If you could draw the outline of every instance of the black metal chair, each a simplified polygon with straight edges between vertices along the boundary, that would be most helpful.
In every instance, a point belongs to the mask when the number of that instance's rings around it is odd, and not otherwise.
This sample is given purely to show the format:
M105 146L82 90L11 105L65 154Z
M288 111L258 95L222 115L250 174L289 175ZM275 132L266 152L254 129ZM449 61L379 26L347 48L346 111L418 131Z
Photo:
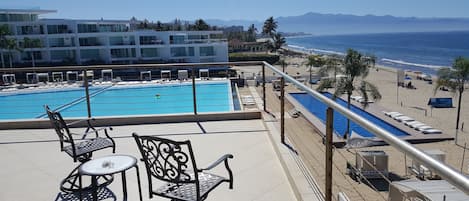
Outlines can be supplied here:
M60 141L60 145L61 151L64 151L73 158L74 162L78 161L83 162L90 160L94 151L95 151L107 148L112 148L112 152L115 153L115 143L113 139L108 135L107 128L101 128L97 129L92 126L90 118L78 121L72 122L67 124L64 120L59 112L53 111L45 104L45 109L52 125L55 129ZM68 126L83 122L87 122L88 127L84 133L80 134L71 132ZM92 138L86 139L88 133L94 133L96 137ZM75 140L72 135L77 135L82 136L81 140ZM100 137L98 133L104 131L105 137Z
M190 200L197 201L205 200L210 192L223 182L229 182L229 189L233 189L233 176L227 160L234 157L230 153L223 156L207 168L198 169L194 157L190 141L177 141L151 136L140 136L135 133L132 134L136 142L141 153L146 167L149 185L149 194L151 199L155 195L179 201L186 201ZM228 178L205 172L219 165L223 161L230 178ZM167 183L154 191L152 181L153 177Z
M60 183L60 191L57 195L55 201L93 201L93 191L96 191L97 196L97 200L107 200L111 199L114 201L116 201L116 197L114 193L107 187L113 180L113 175L106 175L100 176L96 178L97 182L97 188L91 185L91 180L84 188L79 186L83 186L83 182L76 168Z

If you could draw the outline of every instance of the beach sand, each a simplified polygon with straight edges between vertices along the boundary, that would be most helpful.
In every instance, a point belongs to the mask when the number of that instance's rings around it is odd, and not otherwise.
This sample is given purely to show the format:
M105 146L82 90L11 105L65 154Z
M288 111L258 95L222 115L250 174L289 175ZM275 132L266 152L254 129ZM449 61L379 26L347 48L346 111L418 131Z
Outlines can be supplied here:
M443 131L443 132L454 136L456 132L455 127L458 96L450 92L438 91L434 95L434 86L422 80L416 80L415 74L411 72L407 74L412 77L412 84L418 89L409 89L400 87L397 95L397 77L396 70L379 65L379 70L371 69L367 80L378 86L382 96L381 100L372 104L377 104L389 111L398 111ZM365 182L359 183L351 179L346 173L346 161L355 165L355 152L362 150L384 150L389 156L389 170L395 179L403 179L416 178L405 168L411 165L413 160L391 146L372 147L355 149L334 149L333 190L334 196L339 192L345 192L351 200L387 200L387 190L378 193ZM286 133L288 137L324 193L324 155L325 151L322 141L322 137L318 134L318 130L303 118L286 118ZM428 143L416 144L414 145L423 150L438 149L446 153L446 163L458 170L462 167L463 174L468 174L469 164L469 152L463 157L464 144L467 142L469 148L469 127L463 131L458 131L458 146L453 140ZM298 73L304 77L309 77L309 68L304 65L306 58L302 57L286 57L286 62L290 64L286 69L289 75L297 75ZM453 97L453 108L431 109L427 104L429 97ZM469 122L469 90L463 97L460 122ZM271 87L267 90L268 108L275 113L279 112L278 100L273 93ZM258 67L236 67L239 71L244 71L246 76L252 73L257 73L262 69ZM287 91L295 91L294 87L289 87ZM414 109L418 107L427 110L427 116L424 110ZM272 72L267 71L265 75L272 76ZM293 107L288 103L287 110ZM259 93L262 87L257 87Z

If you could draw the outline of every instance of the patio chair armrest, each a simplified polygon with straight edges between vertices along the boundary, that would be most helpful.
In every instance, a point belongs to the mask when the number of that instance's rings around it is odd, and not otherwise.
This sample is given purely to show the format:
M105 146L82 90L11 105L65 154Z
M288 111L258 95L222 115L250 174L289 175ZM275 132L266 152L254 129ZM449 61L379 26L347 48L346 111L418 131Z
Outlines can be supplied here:
M225 165L228 165L228 159L233 158L233 155L231 154L226 154L220 158L216 161L212 163L212 164L205 168L200 169L199 171L203 171L212 169L220 164L220 163L225 161Z

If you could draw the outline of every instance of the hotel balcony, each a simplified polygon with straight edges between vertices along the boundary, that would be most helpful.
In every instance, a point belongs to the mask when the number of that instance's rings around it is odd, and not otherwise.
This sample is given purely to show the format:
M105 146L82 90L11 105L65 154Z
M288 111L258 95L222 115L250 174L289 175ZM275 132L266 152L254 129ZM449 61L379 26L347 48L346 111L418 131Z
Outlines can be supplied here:
M383 129L379 126L305 85L303 77L295 78L283 73L280 66L273 66L265 62L248 62L155 64L102 65L74 67L0 69L4 81L16 82L13 76L28 73L42 72L42 76L48 76L53 71L71 71L76 79L48 84L41 83L4 86L0 92L6 95L14 95L23 91L36 93L47 92L44 103L54 104L56 109L93 117L95 126L113 126L109 134L116 142L116 154L130 155L140 159L139 151L131 134L149 135L181 141L190 139L198 166L205 167L223 154L233 154L234 158L229 161L233 173L234 187L231 191L224 182L207 196L207 200L237 200L278 201L302 200L323 201L327 195L332 200L342 200L347 196L353 200L386 200L390 195L389 187L393 182L418 177L407 172L409 165L417 161L431 177L437 174L453 185L450 197L453 192L460 196L469 191L464 184L469 184L467 177L455 170L461 163L443 163L424 154L421 149L437 146L450 153L460 153L462 148L446 141L435 144L411 144ZM59 184L73 168L79 166L65 153L60 151L58 137L44 113L42 99L37 98L32 100L3 102L0 119L8 115L18 115L31 114L32 118L5 119L0 121L0 153L3 157L0 187L0 200L54 200L60 190ZM343 144L351 142L333 134L335 127L344 126L333 123L334 117L342 114L381 139L380 146L342 149ZM379 151L388 153L390 162L384 175L376 175L376 169L369 169L373 173L371 181L366 176L368 169L361 172L353 168L357 164L378 167L375 161L366 162L356 154L361 151ZM327 108L318 107L327 118L324 122L293 99L292 94L301 94L315 98ZM138 184L134 169L129 169L126 175L129 200L138 200ZM144 163L138 161L143 197L147 201L160 198L149 199L147 175ZM143 93L139 95L116 90L120 89L166 87L162 92ZM120 175L114 175L114 181L108 186L117 196L118 200L122 200L122 181ZM73 104L56 103L66 97L59 94L68 88L81 93L76 97L72 97ZM450 139L447 134L429 135L409 136L413 139L433 141ZM215 85L224 82L230 89L222 88L220 93L208 86L203 94L197 84ZM206 99L205 107L211 109L219 105L228 106L228 112L200 111ZM106 52L95 50L80 51L81 58L96 55L106 56ZM370 105L367 111L378 117L384 116L382 108ZM104 149L94 153L93 158L112 155L111 151ZM75 124L72 132L85 131L86 125ZM127 49L115 49L114 54L129 55ZM404 125L389 119L390 124L401 129ZM77 120L76 114L69 114L65 120ZM213 169L216 174L225 175L225 169ZM223 103L216 102L218 95L229 102ZM156 113L126 113L152 110ZM279 84L278 76L289 84ZM148 54L158 54L158 51L148 50ZM176 104L185 101L190 104L180 106ZM182 49L175 49L173 53L183 53ZM189 108L179 114L174 111ZM107 97L106 101L99 102L101 97ZM360 107L360 103L353 102L353 106ZM19 103L26 103L25 107L19 107ZM354 138L360 142L370 140ZM138 100L139 96L149 99ZM174 94L165 93L177 90ZM388 122L387 117L382 120Z

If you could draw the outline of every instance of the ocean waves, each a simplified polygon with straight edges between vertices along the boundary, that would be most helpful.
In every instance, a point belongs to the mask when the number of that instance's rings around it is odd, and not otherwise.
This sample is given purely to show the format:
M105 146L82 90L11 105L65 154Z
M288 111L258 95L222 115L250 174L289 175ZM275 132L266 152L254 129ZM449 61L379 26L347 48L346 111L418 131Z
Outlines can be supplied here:
M400 60L396 60L385 58L383 58L380 60L386 63L391 63L405 65L421 67L426 68L437 69L450 67L448 66L442 66L426 64L413 63Z

